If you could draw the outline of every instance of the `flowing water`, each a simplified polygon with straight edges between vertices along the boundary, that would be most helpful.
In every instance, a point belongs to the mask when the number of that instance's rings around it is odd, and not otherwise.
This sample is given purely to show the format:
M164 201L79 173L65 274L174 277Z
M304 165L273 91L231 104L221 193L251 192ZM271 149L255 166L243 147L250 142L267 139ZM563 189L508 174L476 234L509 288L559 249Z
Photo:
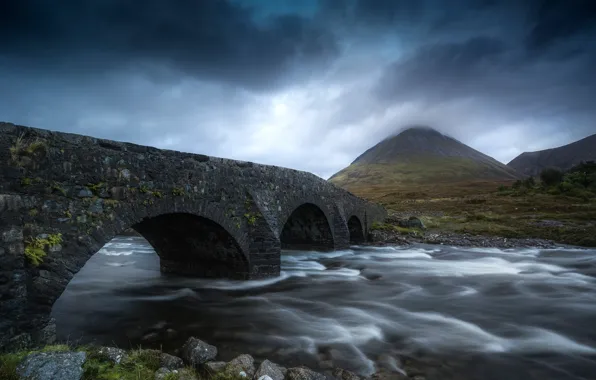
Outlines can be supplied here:
M331 363L367 376L382 366L404 367L395 358L416 357L428 364L427 379L596 379L596 250L564 249L549 250L525 249L464 248L426 245L403 247L359 247L335 252L289 251L282 253L282 274L279 278L245 282L199 279L160 274L159 259L147 242L137 237L117 237L97 253L75 277L55 305L53 310L60 338L126 347L139 345L161 347L171 351L180 346L188 336L193 335L217 346L224 360L240 353L250 353L257 359L267 358L288 366L302 364L321 370Z

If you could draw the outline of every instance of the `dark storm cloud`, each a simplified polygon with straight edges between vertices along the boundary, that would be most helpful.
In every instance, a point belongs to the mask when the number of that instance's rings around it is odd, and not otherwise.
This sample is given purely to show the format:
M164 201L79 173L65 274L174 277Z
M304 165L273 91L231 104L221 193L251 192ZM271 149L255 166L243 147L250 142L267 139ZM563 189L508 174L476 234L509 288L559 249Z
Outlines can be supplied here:
M298 59L303 66L324 62L337 53L336 42L332 34L300 16L289 14L269 18L261 23L254 22L252 10L226 0L183 0L167 2L158 0L137 1L133 0L64 0L57 2L38 0L5 1L0 11L0 44L3 57L12 58L25 65L58 69L63 68L94 71L132 64L148 63L167 66L189 75L232 83L257 89L270 88L282 81Z
M585 39L594 39L593 35L586 34L587 31L594 31L596 26L596 2L589 0L559 1L546 0L537 2L533 10L533 24L527 37L526 42L528 49L535 51L542 51L547 49L556 44L579 36L583 48L593 47L593 41L586 41Z
M595 132L596 58L595 2L588 0L297 0L83 0L20 0L0 4L0 120L163 147L286 166L311 171L326 177L348 164L363 151L406 125L425 124L447 133L500 160L507 161L523 151L547 148L570 142Z

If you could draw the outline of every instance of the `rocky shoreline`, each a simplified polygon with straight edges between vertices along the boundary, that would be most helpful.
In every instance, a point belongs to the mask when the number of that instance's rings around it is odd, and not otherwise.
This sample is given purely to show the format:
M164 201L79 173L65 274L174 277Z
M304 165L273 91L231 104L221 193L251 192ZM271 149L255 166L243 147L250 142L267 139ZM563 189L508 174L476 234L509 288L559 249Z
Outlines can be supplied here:
M510 238L495 236L479 235L475 235L467 233L457 233L434 230L428 230L425 226L421 219L416 216L403 217L393 214L386 219L384 224L377 225L373 225L369 233L367 245L377 246L396 245L408 245L418 243L444 245L468 247L491 247L504 249L515 248L548 248L565 247L565 245L556 243L552 241L538 238Z
M221 380L251 379L256 380L376 380L402 379L426 380L424 373L415 365L415 361L394 356L382 355L376 363L377 373L364 377L344 369L331 366L322 373L314 371L304 366L285 368L266 359L258 363L248 354L242 354L227 362L218 360L218 348L194 337L190 337L181 348L172 355L155 349L146 349L126 350L114 347L84 347L74 348L64 345L47 346L38 350L0 354L0 378L10 380L24 380L28 379L45 380L59 379L64 380L117 379L198 380L208 379Z
M416 243L470 247L491 247L504 249L515 248L541 248L545 249L550 248L565 247L565 245L556 243L548 240L533 238L507 238L503 237L452 233L433 231L421 231L415 234L405 234L394 231L374 230L369 234L370 242L365 245L377 246L398 245L410 245Z

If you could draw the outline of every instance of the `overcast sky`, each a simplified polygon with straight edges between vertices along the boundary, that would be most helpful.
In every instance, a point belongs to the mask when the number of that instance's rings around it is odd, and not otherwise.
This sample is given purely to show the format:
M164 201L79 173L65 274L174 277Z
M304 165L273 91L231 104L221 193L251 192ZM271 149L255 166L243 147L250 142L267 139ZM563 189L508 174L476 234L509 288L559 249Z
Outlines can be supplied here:
M284 166L313 172L325 178L346 166L363 151L405 126L421 123L436 128L505 163L523 151L543 149L565 144L596 132L596 0L248 0L14 0L0 4L0 120L47 129L71 132L171 149Z

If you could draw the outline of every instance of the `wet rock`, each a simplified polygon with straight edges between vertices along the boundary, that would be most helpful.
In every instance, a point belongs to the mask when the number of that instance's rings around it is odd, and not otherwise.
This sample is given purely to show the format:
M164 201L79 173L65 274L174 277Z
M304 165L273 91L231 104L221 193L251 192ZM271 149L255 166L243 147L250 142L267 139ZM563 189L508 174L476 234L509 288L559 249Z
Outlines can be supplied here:
M18 365L17 372L21 379L50 380L58 379L63 380L80 380L84 372L82 366L86 358L85 352L49 352L47 353L35 353L28 356Z
M369 280L377 280L383 277L382 276L380 273L367 269L363 269L360 274L365 278Z
M217 348L203 341L194 337L190 337L186 342L182 348L182 357L186 362L195 367L197 367L207 362L215 359L217 355Z
M225 371L237 375L242 373L240 372L244 372L247 376L252 378L255 372L254 361L253 357L247 354L242 354L229 362L226 366Z
M108 358L108 359L116 364L119 364L126 356L126 352L125 350L113 347L101 347L98 351L99 354L104 356Z
M264 360L260 365L255 374L254 378L258 380L265 376L269 377L272 380L284 380L284 373L281 368L281 367L274 363L268 360Z
M166 353L162 353L160 356L160 366L171 370L178 369L184 367L184 363L182 359L176 356L171 355Z
M326 376L306 368L302 367L296 367L292 368L289 368L286 375L286 380L326 380Z
M401 373L389 371L384 369L383 369L373 374L370 378L370 380L405 380L409 378Z
M204 369L210 374L216 374L220 372L224 371L225 367L226 367L227 363L222 361L212 361L204 364Z
M424 224L418 217L412 216L405 220L399 220L398 225L402 227L409 228L415 228L424 229L426 228Z
M339 368L335 368L332 373L335 378L339 380L360 380L361 378L357 375L349 371Z

